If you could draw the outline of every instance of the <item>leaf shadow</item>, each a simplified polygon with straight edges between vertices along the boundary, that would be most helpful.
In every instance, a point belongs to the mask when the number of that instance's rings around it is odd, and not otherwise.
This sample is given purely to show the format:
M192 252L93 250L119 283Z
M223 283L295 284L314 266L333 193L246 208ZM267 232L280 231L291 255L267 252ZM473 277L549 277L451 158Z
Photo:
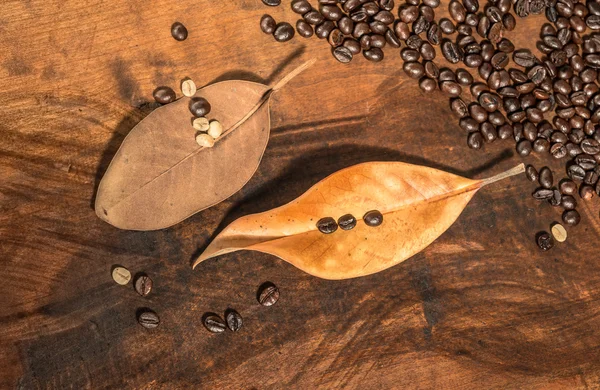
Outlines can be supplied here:
M333 147L320 148L306 153L290 162L282 175L267 182L235 204L221 222L208 241L198 248L191 256L190 265L199 256L224 228L237 219L246 215L265 211L286 204L299 196L319 181L339 170L357 164L374 161L395 161L426 166L466 177L473 177L486 171L504 161L514 157L514 152L510 149L506 149L486 163L468 170L460 170L448 165L422 157L383 147L376 147L357 144L343 144Z

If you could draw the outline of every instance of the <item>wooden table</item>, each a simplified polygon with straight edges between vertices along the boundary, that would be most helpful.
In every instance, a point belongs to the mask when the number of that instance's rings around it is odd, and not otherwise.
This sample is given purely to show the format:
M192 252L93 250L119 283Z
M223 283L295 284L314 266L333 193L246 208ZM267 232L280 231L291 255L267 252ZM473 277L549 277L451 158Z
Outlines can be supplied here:
M325 281L310 276L273 256L243 251L208 261L192 272L189 261L220 227L240 216L285 204L331 172L364 161L389 160L423 164L476 178L498 173L519 163L512 141L495 142L479 152L470 150L443 94L424 95L403 72L397 49L386 48L386 60L375 65L360 58L346 66L333 61L326 42L298 37L282 45L258 30L259 17L268 11L278 20L296 21L289 7L267 8L259 0L178 2L161 0L72 1L6 0L0 14L0 175L0 368L0 388L317 388L597 388L600 384L600 276L598 203L593 201L580 207L582 224L569 230L569 241L541 254L532 237L561 216L558 210L530 199L534 186L522 176L489 187L477 194L457 222L430 247L402 264L372 276L343 281ZM235 196L171 228L153 232L120 231L97 218L92 208L96 185L127 132L154 108L152 90L162 84L176 89L186 75L202 86L223 79L243 79L271 83L310 57L319 61L272 98L272 135L262 163L252 180ZM110 271L115 263L152 276L155 290L147 299L112 281ZM240 333L209 334L200 323L204 312L222 313L228 308L238 309L245 321ZM508 35L521 47L534 47L543 16L518 21L518 29ZM266 280L279 285L282 299L268 309L256 303L256 288ZM161 315L161 327L150 332L136 324L136 310L148 306ZM188 40L179 43L169 35L172 22L181 20L190 31ZM523 160L542 167L548 157L531 156Z

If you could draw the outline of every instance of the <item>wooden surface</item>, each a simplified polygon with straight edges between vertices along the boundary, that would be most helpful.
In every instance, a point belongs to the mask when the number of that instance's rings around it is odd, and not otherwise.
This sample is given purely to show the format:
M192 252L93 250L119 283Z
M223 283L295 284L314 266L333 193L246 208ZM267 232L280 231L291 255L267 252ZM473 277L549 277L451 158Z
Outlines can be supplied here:
M269 11L278 20L296 21L289 7L267 8L258 0L223 1L78 1L4 0L0 17L0 251L0 388L153 388L426 388L445 389L496 388L598 388L600 384L600 283L598 203L583 205L581 225L569 230L570 240L543 254L534 245L533 235L561 217L557 210L528 197L534 186L522 176L488 187L478 193L457 222L430 247L400 265L371 276L345 281L327 281L314 278L271 256L243 251L206 262L192 272L190 261L218 229L239 216L282 205L334 171L362 161L391 160L423 164L475 178L496 174L520 161L510 141L487 145L482 152L467 149L464 133L450 113L447 98L438 93L426 97L403 72L397 50L387 48L385 61L374 65L361 58L347 66L333 62L326 42L297 38L283 45L262 34L257 25L262 14ZM99 220L91 207L97 183L127 132L155 107L150 96L157 85L177 87L182 77L192 77L199 85L234 78L272 83L301 62L314 57L320 61L272 97L272 135L263 160L253 179L235 196L167 230L141 233L119 230ZM152 276L156 290L146 299L112 281L110 272L115 263ZM240 333L210 334L200 324L204 312L222 313L235 307L245 319ZM518 21L518 29L509 35L520 46L533 47L543 16ZM278 284L282 299L272 308L259 307L254 294L264 280ZM149 332L136 324L136 310L152 307L163 319L160 328ZM178 42L169 36L172 22L181 20L190 30L188 41ZM546 160L532 155L525 160L540 166Z

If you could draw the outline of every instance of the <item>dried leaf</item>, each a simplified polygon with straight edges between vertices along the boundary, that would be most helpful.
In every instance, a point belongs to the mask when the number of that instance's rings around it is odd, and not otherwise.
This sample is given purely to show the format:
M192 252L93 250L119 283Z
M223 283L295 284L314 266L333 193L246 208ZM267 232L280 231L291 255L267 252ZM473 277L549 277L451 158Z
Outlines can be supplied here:
M312 275L327 279L344 279L372 274L400 263L425 248L451 226L474 195L481 187L524 171L524 164L491 178L482 180L472 180L432 168L396 162L372 162L357 165L338 171L318 183L294 201L272 210L243 217L233 222L221 232L194 263L194 267L204 260L223 254L240 250L254 250L274 255ZM351 230L338 229L330 234L323 234L316 227L317 221L325 217L337 218L350 213L358 219L357 225ZM365 213L378 209L383 215L383 223L376 227L367 226L362 219Z
M208 119L216 119L222 124L224 131L211 148L199 146L195 139L196 131L192 125L192 118L189 108L190 98L183 98L155 110L131 130L113 159L99 186L95 206L97 215L107 222L122 229L141 230L154 230L168 227L231 196L246 184L257 169L268 141L270 129L269 102L272 93L283 87L288 81L315 62L311 60L297 68L271 88L262 84L239 80L218 82L198 90L194 97L205 97L213 107Z

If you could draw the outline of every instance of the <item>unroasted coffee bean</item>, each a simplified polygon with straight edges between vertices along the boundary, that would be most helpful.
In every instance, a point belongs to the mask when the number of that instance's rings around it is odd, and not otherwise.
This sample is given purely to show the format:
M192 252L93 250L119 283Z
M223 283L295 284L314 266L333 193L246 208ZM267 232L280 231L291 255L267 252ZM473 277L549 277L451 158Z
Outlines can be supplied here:
M203 316L203 324L210 332L215 333L223 333L226 329L226 325L224 321L220 317L215 314L208 313Z
M313 27L303 19L299 19L296 24L296 30L301 37L307 38L311 37L314 33Z
M277 24L273 35L276 41L281 42L285 42L290 40L295 36L295 31L291 24L285 22L281 22Z
M228 310L226 316L226 322L228 327L231 331L236 332L240 330L243 324L243 320L241 316L237 311L233 310Z
M580 214L575 210L566 210L562 215L562 219L564 223L571 226L575 226L578 225L581 219Z
M171 27L171 33L174 39L178 41L184 41L188 36L188 31L186 27L181 23L179 22L175 22Z
M159 316L154 312L152 311L147 310L139 314L137 318L139 324L145 328L148 329L152 329L157 328L160 322Z
M272 16L268 15L263 15L260 21L260 27L263 32L270 35L275 31L276 26L276 22L274 18Z
M382 50L379 48L375 47L368 50L363 51L363 54L366 59L373 62L379 62L384 59L384 54Z
M281 0L262 0L263 3L268 6L279 6L281 4Z
M210 113L211 109L211 105L206 99L201 97L191 99L189 106L189 111L196 117L203 117Z
M260 304L264 306L271 306L275 304L278 300L280 296L280 292L278 288L273 284L269 282L265 282L259 289L257 299Z
M525 174L526 172L526 176L530 181L534 182L537 181L539 176L537 170L532 165L528 165L527 164Z
M336 231L338 227L338 226L335 220L331 217L324 217L318 221L316 225L318 230L323 233L326 234L330 234Z
M140 275L135 281L135 288L136 292L142 296L146 296L149 295L152 289L153 285L152 279L151 279L146 275Z
M567 232L565 228L561 225L557 223L552 226L551 231L552 234L555 240L559 242L562 242L566 241L567 237Z
M364 221L367 226L375 227L381 225L383 221L383 216L379 211L375 210L366 213L363 218Z
M155 100L155 101L161 104L167 104L175 100L176 96L175 92L170 88L168 87L159 87L153 91L153 96Z
M536 241L539 248L543 251L547 251L553 248L554 246L554 240L552 236L548 233L544 231L539 233L538 233L536 237Z

